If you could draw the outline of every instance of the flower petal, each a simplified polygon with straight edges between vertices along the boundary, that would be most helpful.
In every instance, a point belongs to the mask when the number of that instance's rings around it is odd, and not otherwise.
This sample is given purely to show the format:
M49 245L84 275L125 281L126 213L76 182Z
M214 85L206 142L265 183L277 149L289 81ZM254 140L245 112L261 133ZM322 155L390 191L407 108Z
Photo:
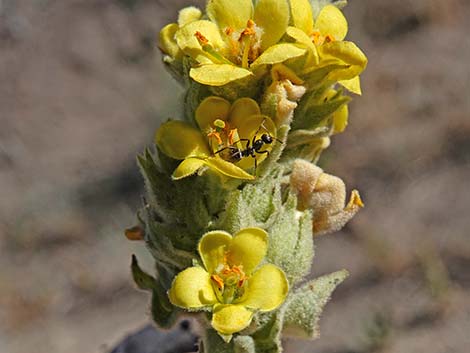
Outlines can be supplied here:
M347 104L345 104L334 113L332 118L333 120L333 133L335 134L343 132L348 124L348 120L349 112Z
M218 25L222 31L228 28L230 28L236 31L245 28L247 21L253 16L253 5L251 0L209 0L206 9L208 17Z
M212 286L209 273L200 267L190 267L179 273L174 280L168 294L171 303L176 306L188 309L194 309L206 307L217 303L217 299Z
M212 319L211 323L213 328L220 333L226 335L230 335L240 331L247 327L251 322L253 316L253 312L240 305L226 304L228 305L220 304L214 307Z
M284 34L289 22L289 7L286 0L259 0L256 5L254 15L254 20L257 26L261 27L263 31L261 38L261 48L263 51L278 42Z
M204 160L207 166L224 175L233 178L237 179L250 180L254 180L255 177L234 164L226 161L221 158L217 157L209 157Z
M175 40L175 35L179 28L178 24L174 23L170 23L163 28L160 32L159 37L159 47L163 52L167 54L173 58L177 57L181 52L181 51Z
M210 154L208 145L205 138L200 131L187 123L182 121L168 121L160 126L156 134L156 143L162 152L172 158L180 160L185 159L188 157L206 157Z
M314 64L318 64L319 60L319 58L316 46L313 43L312 39L303 31L295 27L288 27L286 31L286 34L297 41L299 43L303 45L308 49L309 53L310 59L313 63Z
M266 255L268 243L268 234L262 228L245 228L238 232L233 238L233 240L228 250L227 259L230 265L243 265L243 271L248 275L250 275L263 259Z
M189 6L180 10L178 18L178 24L181 28L182 27L187 24L198 20L201 18L202 14L201 10L193 6Z
M344 80L337 82L351 92L356 94L361 95L362 93L361 87L360 78L361 77L357 76L352 79L348 80Z
M346 37L348 30L348 24L346 19L342 12L336 6L332 5L328 5L323 7L318 16L315 22L315 27L319 30L322 35L332 35L336 41L342 41Z
M187 177L196 173L198 169L199 169L206 164L205 163L203 159L195 158L188 158L181 162L178 166L173 173L172 178L172 179L177 180Z
M195 119L199 126L202 131L206 132L207 130L216 119L226 121L231 107L230 102L220 97L210 96L203 100L197 108L195 114Z
M200 20L191 22L180 28L176 33L175 37L178 45L184 53L194 58L196 58L202 54L203 54L202 48L198 40L195 35L199 31L208 41L211 46L215 48L224 48L225 44L221 36L217 25L212 22L205 20Z
M291 15L294 26L302 30L308 35L312 34L313 28L313 15L311 6L309 0L290 0L291 11Z
M294 44L288 43L282 43L270 47L260 56L251 64L251 69L261 65L277 64L286 61L290 59L299 57L305 54L306 50L298 47Z
M260 115L261 113L258 103L254 100L248 97L244 97L236 100L232 105L230 112L230 120L233 124L233 122L237 122L242 123L248 116L253 115Z
M209 64L196 68L192 68L190 71L190 77L197 82L207 85L212 86L222 86L229 83L252 75L250 71L233 65L227 64Z
M344 41L339 42L335 41L335 42L326 43L318 48L322 62L333 64L345 65L346 66L335 69L328 74L328 79L332 81L340 81L352 79L360 74L364 70L367 65L367 58L361 50L352 42Z
M243 301L238 304L257 310L264 311L270 311L275 309L284 302L288 292L289 285L286 277L283 271L275 265L267 264L258 269L249 280L246 294Z
M238 114L230 117L230 125L237 127L238 133L240 139L248 139L251 143L255 137L255 139L260 139L262 135L267 133L273 137L276 137L276 127L272 119L264 115L257 115L243 116ZM254 167L254 158L250 157L244 157L236 165L244 170ZM258 164L267 158L268 154L266 153L255 153L256 159ZM274 143L279 143L279 141L273 141L273 144L269 145L265 145L262 149L262 151L271 151ZM242 147L245 147L246 141L241 141Z
M225 258L225 253L228 249L232 242L232 237L229 233L222 231L212 231L203 235L198 245L198 251L201 257L205 267L210 274L214 273L215 269L221 264L224 264Z

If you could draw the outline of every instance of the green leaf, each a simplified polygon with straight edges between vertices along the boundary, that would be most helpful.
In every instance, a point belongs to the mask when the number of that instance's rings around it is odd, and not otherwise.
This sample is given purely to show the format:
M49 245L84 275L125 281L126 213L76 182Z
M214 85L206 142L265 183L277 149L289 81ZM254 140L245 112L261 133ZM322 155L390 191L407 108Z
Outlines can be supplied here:
M159 284L153 291L152 293L151 310L153 319L158 326L162 328L168 329L172 327L176 321L179 310L170 303L166 291L168 290Z
M329 300L333 291L349 274L345 269L316 279L307 283L295 291L285 304L284 325L284 332L299 337L310 338L312 339L318 337L318 322L324 307Z
M153 290L156 286L156 279L142 270L139 265L137 259L135 255L132 255L131 269L132 273L133 279L139 289L144 290Z
M309 273L313 256L313 239L311 223L311 214L307 211L299 218L299 211L297 211L297 199L294 194L290 194L286 202L279 213L275 215L275 218L268 230L269 238L269 246L267 256L267 260L283 269L290 283L294 284L299 281L302 277Z

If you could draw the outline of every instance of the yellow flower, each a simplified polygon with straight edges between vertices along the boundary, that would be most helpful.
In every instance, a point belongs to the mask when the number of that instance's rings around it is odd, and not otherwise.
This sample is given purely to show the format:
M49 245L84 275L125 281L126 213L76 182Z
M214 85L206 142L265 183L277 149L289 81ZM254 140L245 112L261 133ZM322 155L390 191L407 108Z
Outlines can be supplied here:
M271 136L274 142L276 135L276 126L268 116L262 115L258 104L250 98L240 98L231 105L227 100L219 97L211 96L202 101L196 110L195 117L198 128L184 121L170 121L161 125L156 134L156 142L161 151L173 159L183 160L173 174L173 179L177 180L194 174L201 168L206 166L221 174L232 178L252 180L254 176L244 171L255 167L265 159L272 148L272 144L264 144L262 150L249 155L243 155L242 151L247 151L248 146L252 147L253 141L261 139L263 134Z
M265 312L274 310L283 303L288 292L288 284L284 271L271 264L266 264L259 266L266 254L268 242L268 234L260 228L245 228L233 236L223 231L214 231L205 234L199 242L198 250L205 268L199 266L188 268L177 275L168 294L172 304L192 311L207 310L212 310L212 327L222 335L229 336L246 328L250 323L255 311Z
M279 63L304 55L306 50L293 43L281 43L276 45L284 34L289 22L289 6L286 0L259 0L254 8L252 0L209 0L206 9L209 20L201 20L196 16L190 16L191 21L181 21L177 24L170 24L163 28L160 37L160 48L172 58L178 59L183 53L195 60L196 64L190 71L190 77L200 83L212 86L221 86L240 79L252 76L254 72L268 65Z
M306 64L307 69L303 74L307 74L320 68L330 67L330 72L328 74L328 80L338 82L353 93L361 94L359 75L365 68L367 64L367 58L357 46L353 43L348 41L344 41L348 31L348 24L346 19L340 10L331 4L323 7L314 21L311 4L309 0L290 0L291 12L293 26L287 27L286 34L307 49L308 53L308 58Z

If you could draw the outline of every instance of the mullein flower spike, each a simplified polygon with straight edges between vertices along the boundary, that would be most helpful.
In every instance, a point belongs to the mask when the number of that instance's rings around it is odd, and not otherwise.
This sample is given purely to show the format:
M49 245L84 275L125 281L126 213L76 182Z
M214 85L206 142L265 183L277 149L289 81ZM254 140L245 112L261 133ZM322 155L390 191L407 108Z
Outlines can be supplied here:
M347 203L345 182L315 166L323 150L329 147L333 135L343 132L348 124L348 104L351 98L343 94L343 88L357 95L361 93L359 76L367 65L367 58L355 44L345 40L349 24L336 4L345 3L326 0L209 0L204 12L192 6L181 10L177 21L166 26L160 31L159 44L167 67L185 87L185 120L169 120L161 125L155 135L158 157L147 151L138 160L148 189L144 207L138 214L139 225L125 231L129 240L144 240L155 261L157 276L144 273L134 257L131 271L139 289L152 291L152 312L155 323L164 328L170 328L182 312L198 313L202 329L200 353L278 353L282 351L281 332L294 332L303 337L317 338L319 316L333 290L348 275L345 270L302 284L309 271L314 254L313 236L339 231L364 205L356 189Z

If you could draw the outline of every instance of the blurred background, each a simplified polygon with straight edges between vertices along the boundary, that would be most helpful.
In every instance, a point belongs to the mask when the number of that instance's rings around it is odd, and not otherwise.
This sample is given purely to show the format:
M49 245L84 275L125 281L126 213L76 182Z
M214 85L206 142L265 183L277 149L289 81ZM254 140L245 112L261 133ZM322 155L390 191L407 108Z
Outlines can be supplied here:
M136 290L131 282L129 268L131 253L136 253L147 270L153 266L142 244L130 243L123 235L123 228L133 225L144 186L135 162L135 155L151 144L154 132L161 120L178 115L181 89L173 83L161 64L155 38L163 24L176 19L177 8L202 1L115 0L0 0L0 353L107 352L126 335L149 323L149 295ZM336 291L321 320L321 338L314 342L285 339L286 352L337 353L468 353L470 349L470 189L467 185L470 178L470 41L469 30L470 2L463 0L351 0L345 11L350 23L349 37L366 52L371 63L363 76L363 95L352 102L349 129L334 138L332 147L324 154L320 165L329 173L343 177L349 188L359 188L367 206L342 232L318 239L312 277L347 267L352 276Z

